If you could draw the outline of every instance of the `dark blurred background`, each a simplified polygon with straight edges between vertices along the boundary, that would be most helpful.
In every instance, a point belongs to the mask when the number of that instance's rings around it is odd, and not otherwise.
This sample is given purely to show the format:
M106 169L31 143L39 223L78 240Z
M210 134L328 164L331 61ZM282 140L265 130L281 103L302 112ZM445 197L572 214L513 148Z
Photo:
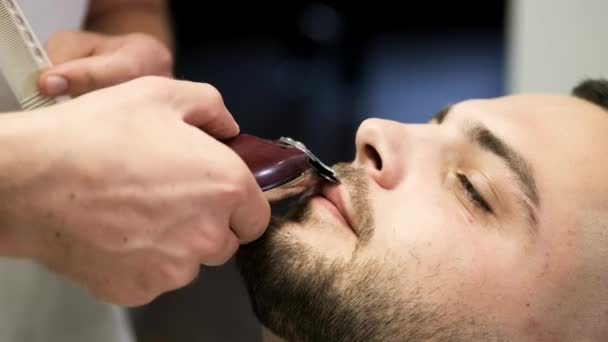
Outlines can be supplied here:
M436 1L393 3L375 1L364 3L291 1L280 3L239 2L173 1L171 7L177 36L176 73L178 78L211 83L222 92L226 104L240 125L241 131L268 138L288 136L303 142L326 163L353 159L355 131L362 120L369 117L378 117L407 122L424 122L444 105L465 99L499 96L505 94L505 1L440 2ZM137 335L141 342L174 341L260 341L260 328L252 314L245 291L233 262L224 266L202 269L199 279L188 287L164 295L147 306L131 311Z

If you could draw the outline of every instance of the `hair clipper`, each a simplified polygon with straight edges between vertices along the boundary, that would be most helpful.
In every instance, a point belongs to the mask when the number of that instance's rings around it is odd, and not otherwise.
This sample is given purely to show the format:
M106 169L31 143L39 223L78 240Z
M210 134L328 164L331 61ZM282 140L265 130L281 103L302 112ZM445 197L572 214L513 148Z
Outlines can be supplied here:
M253 174L257 182L269 201L277 201L304 192L318 183L319 177L331 182L339 183L336 172L322 162L300 142L287 137L282 137L277 140L269 140L246 134L241 134L225 142L230 147L242 158Z

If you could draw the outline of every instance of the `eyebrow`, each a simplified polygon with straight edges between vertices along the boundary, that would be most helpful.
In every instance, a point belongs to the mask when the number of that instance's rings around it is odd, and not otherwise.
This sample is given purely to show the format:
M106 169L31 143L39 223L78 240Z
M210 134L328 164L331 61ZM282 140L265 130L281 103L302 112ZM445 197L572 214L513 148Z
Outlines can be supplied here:
M465 128L464 132L466 137L473 143L483 149L492 153L501 159L507 166L517 177L518 185L529 201L523 201L532 227L536 227L537 220L535 208L539 206L539 198L535 180L532 168L525 158L505 141L496 135L484 125L478 122L475 122ZM445 107L432 118L440 125L447 117L452 107L451 105ZM533 207L528 203L530 202L536 207Z

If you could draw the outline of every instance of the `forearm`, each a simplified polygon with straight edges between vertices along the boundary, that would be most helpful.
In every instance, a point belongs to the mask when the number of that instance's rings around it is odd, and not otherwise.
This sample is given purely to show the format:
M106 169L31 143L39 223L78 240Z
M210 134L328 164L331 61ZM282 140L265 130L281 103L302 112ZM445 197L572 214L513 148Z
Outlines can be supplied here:
M109 34L122 34L139 32L149 34L163 42L172 50L174 45L173 37L168 6L165 0L93 0L91 4L91 8L87 17L86 28L92 31Z

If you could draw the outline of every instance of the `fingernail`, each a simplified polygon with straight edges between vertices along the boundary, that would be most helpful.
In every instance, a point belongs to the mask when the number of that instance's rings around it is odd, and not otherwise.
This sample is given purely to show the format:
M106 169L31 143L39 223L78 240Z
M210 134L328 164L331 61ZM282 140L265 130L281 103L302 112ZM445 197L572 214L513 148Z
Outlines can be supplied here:
M55 96L63 94L67 90L68 86L68 82L65 78L61 76L52 75L47 77L46 82L46 90L49 96Z

